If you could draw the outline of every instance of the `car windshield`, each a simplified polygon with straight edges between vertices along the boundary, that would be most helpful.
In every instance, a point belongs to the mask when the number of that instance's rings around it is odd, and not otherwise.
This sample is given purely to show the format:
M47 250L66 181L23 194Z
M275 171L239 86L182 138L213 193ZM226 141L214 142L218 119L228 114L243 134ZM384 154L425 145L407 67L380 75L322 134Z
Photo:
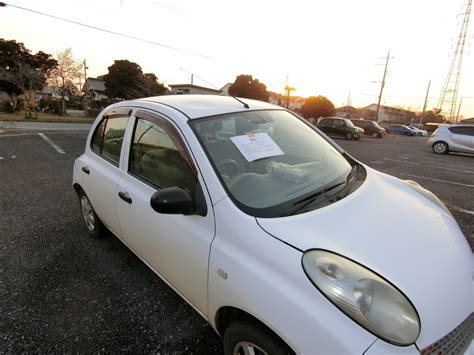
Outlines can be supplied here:
M381 128L378 124L377 122L373 121L371 121L371 124L377 128Z
M347 119L343 120L346 122L347 126L354 127L355 127L352 121L351 121Z
M283 215L303 198L307 197L317 191L345 182L352 169L351 165L343 155L308 125L287 111L279 110L267 110L230 114L195 120L191 124L229 195L240 208L249 214L262 217L274 217Z

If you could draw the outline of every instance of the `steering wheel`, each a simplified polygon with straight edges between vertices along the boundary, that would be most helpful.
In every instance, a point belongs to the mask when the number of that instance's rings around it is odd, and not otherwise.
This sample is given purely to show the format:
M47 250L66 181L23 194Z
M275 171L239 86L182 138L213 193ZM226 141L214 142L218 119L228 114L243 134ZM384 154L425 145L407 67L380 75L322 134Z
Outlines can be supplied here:
M228 179L233 177L237 174L238 170L238 166L236 161L232 159L226 159L217 163L216 166L218 170L223 177Z

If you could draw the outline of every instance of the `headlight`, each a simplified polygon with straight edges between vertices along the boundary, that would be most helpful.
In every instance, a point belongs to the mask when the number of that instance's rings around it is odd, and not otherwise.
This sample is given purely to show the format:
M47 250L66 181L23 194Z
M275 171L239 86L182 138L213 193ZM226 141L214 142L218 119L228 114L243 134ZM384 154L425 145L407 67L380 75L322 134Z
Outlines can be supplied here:
M421 186L416 182L411 180L401 180L405 183L419 193L444 210L446 213L454 219L454 218L450 211L442 201L435 195L430 191L426 189Z
M382 339L399 346L406 346L414 343L420 334L420 322L419 317L413 305L399 290L381 277L357 263L336 254L322 250L310 250L303 255L302 263L307 276L322 293L343 312L364 328Z

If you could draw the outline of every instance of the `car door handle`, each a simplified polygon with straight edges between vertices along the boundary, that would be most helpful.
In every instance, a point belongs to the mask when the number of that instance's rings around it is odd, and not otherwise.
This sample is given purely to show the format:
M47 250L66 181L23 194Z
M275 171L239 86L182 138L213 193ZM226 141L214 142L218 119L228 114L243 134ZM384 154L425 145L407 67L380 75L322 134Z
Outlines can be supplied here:
M90 171L88 167L84 166L83 165L82 170L83 172L87 174L90 174Z
M118 194L119 197L126 202L130 204L132 203L132 199L131 198L127 192L122 192L121 190Z

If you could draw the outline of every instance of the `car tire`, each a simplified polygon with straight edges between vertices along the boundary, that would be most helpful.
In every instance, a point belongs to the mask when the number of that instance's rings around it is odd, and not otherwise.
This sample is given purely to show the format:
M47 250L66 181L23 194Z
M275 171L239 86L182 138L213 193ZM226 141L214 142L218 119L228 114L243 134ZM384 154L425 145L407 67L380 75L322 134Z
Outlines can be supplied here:
M349 132L347 132L345 138L348 140L352 140L354 137L353 133Z
M446 143L441 141L436 141L438 142L433 143L432 147L432 151L436 154L446 154L449 152L449 148L447 144Z
M95 212L90 201L84 191L80 189L79 194L79 202L82 216L87 230L90 235L95 238L98 238L102 236L106 228L105 227Z
M238 320L231 323L224 333L223 341L224 351L224 355L236 355L252 353L256 354L281 355L294 354L294 352L274 333L269 329L255 321L245 320Z
M408 132L406 132L405 135L409 136L413 136L415 134Z

